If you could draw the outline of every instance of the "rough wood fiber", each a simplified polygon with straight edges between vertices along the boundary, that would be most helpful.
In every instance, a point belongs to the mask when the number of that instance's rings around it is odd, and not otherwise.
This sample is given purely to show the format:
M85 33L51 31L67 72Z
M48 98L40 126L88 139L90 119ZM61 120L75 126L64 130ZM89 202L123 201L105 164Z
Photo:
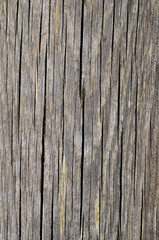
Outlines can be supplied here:
M159 130L159 0L24 0L0 0L0 240L61 240L97 239L102 240L159 240L159 235Z

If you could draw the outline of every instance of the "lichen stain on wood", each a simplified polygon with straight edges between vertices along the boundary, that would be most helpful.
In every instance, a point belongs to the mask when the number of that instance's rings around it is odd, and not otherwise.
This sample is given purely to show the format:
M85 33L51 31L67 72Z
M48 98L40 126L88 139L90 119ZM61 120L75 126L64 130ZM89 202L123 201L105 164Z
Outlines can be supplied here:
M56 1L56 6L54 18L54 27L55 35L56 39L58 39L59 29L59 1Z
M61 182L60 197L60 236L62 237L64 233L65 221L65 205L66 191L67 179L66 166L66 162L64 157L63 163L61 177Z

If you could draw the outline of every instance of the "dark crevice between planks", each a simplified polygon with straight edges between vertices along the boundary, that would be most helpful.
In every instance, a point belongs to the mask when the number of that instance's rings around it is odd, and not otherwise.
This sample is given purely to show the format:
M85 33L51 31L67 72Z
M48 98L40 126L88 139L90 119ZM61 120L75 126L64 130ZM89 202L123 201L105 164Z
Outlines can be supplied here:
M46 124L46 90L47 74L47 44L46 46L45 63L45 72L44 89L44 103L43 118L42 135L42 146L41 163L41 205L40 216L41 214L40 221L40 240L42 240L42 235L43 231L42 233L43 221L43 199L44 183L44 172L45 156L45 140Z

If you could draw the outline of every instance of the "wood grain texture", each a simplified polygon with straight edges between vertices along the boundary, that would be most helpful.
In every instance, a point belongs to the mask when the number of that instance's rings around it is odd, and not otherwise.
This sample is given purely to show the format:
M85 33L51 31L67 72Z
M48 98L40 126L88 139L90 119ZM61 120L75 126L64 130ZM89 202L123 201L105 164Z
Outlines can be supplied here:
M88 240L159 240L159 235L159 85L159 5L158 0L51 0L0 0L0 240Z

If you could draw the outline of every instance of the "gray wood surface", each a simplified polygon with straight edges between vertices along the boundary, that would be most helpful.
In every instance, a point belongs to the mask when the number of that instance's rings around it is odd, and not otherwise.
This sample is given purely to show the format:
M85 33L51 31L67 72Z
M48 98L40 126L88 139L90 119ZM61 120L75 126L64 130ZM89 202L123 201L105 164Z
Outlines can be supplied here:
M25 0L0 0L0 240L97 240L159 240L159 103L159 0Z

